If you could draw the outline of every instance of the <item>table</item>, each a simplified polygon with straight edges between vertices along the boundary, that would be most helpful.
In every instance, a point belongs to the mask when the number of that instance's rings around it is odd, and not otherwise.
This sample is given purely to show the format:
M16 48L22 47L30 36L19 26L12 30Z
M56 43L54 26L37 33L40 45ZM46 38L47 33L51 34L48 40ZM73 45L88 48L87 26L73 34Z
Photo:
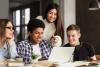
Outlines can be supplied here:
M22 66L15 66L18 67L49 67L53 64L56 64L55 67L100 67L100 61L97 61L98 65L92 65L94 64L88 65L90 62L84 61L79 61L67 63L59 64L55 62L48 61L46 60L47 61L42 61L31 64L26 64ZM6 65L8 64L4 65L0 65L0 67L10 67Z

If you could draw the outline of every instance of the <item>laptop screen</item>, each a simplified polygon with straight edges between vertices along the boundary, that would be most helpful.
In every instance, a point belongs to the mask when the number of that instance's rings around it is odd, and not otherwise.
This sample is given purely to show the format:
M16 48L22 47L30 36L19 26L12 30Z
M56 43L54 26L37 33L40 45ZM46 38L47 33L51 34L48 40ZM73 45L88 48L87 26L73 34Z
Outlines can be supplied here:
M53 47L53 48L50 55L48 60L50 61L54 61L60 63L70 62L73 61L73 57L74 47Z

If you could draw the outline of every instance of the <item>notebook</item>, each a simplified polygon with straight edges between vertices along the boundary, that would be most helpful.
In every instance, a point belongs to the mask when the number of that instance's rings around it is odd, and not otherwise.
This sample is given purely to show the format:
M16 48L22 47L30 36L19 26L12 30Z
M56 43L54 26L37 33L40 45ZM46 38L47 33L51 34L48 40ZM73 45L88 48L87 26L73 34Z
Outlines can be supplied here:
M50 61L52 61L60 63L64 63L73 61L73 57L74 47L53 47L53 48L50 55L48 59Z

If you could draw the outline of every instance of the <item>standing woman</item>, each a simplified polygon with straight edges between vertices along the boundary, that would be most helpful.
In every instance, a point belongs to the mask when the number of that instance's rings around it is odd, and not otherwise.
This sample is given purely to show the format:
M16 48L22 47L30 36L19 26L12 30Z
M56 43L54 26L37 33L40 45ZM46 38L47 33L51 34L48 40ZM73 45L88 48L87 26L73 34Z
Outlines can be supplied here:
M14 33L13 26L11 21L7 19L0 19L0 60L3 60L11 58L15 58L17 56L16 45L13 39L14 35L12 34Z
M45 24L46 27L45 27L43 39L45 39L53 43L53 46L61 46L61 45L64 40L64 33L63 24L61 20L60 12L60 8L59 7L56 3L53 3L49 5L46 9L45 13L43 17L41 16L35 17L38 19L42 20Z

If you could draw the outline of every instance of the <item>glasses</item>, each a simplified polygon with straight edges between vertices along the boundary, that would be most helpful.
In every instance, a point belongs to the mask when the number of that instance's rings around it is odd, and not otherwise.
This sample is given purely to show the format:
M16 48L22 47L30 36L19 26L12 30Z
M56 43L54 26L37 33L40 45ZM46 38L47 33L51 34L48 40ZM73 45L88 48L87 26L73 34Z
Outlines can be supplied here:
M14 28L12 27L4 27L11 30L14 30Z

